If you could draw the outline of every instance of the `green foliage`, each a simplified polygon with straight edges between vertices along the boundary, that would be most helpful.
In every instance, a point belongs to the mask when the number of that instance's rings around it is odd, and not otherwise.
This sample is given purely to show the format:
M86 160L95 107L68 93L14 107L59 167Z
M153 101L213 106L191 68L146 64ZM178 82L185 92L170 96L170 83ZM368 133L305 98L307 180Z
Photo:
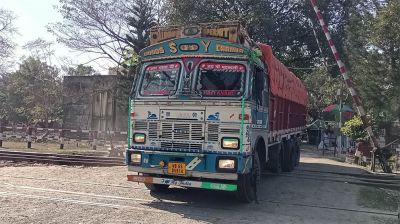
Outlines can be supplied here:
M62 84L61 80L58 76L58 70L37 59L31 57L22 62L19 69L15 72L7 74L3 78L3 87L0 91L1 119L16 123L36 123L49 120L56 120L60 118L62 101Z
M9 57L11 57L13 53L15 47L14 38L15 33L16 35L16 30L14 25L14 21L16 18L13 12L0 8L0 79L2 74L6 72L8 69L13 63L10 59Z
M149 29L154 26L157 25L156 20L155 12L156 2L153 0L138 0L134 1L129 9L130 15L127 19L128 24L130 28L131 33L126 35L126 39L129 41L129 46L133 48L137 54L144 48L148 45L149 36L150 34Z
M347 30L346 43L347 54L356 86L360 91L365 106L375 122L378 124L396 120L400 118L400 91L398 91L400 87L400 8L400 2L396 0L388 0L386 5L378 6L374 13L365 14L362 16L352 16Z
M70 67L67 70L67 75L72 76L88 76L95 75L96 73L96 71L92 68L94 67L88 66L84 66L86 65L79 64L76 68Z
M352 120L347 121L341 129L342 133L351 138L355 140L364 139L367 135L366 131L364 130L362 121L360 117L356 116L351 119Z

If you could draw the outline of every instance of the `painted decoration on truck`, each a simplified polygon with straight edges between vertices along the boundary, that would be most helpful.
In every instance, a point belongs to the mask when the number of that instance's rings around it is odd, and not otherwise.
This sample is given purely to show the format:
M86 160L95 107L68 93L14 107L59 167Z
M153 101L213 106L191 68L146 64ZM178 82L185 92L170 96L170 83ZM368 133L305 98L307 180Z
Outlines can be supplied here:
M171 63L167 64L163 64L151 65L146 67L146 71L150 72L151 71L172 71L176 70L180 68L180 64L178 63Z
M147 119L151 120L155 120L158 119L158 118L156 114L149 111L148 110L148 115Z
M211 56L225 58L233 57L238 58L247 59L247 55L248 49L241 45L221 40L218 40L210 38L183 38L179 39L176 39L155 44L143 49L139 54L140 58L145 61L153 59L167 58L176 57L188 57Z
M220 119L220 114L221 113L217 112L216 113L209 115L207 119L209 121L219 121Z
M241 64L237 64L219 63L207 62L201 64L200 68L205 70L224 71L245 72L245 66Z

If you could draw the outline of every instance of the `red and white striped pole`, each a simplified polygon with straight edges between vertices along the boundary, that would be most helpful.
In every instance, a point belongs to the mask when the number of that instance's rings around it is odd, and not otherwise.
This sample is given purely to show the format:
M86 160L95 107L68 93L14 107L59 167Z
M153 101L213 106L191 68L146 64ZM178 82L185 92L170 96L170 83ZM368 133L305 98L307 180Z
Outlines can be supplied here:
M364 109L360 98L355 90L353 82L349 76L348 71L345 65L341 59L338 51L331 36L328 26L325 22L317 5L316 0L310 0L316 14L318 18L320 24L324 32L330 47L334 55L336 61L340 69L341 74L348 89L352 97L354 104L355 104L360 115L364 126L368 134L372 141L373 145L373 152L377 151L378 146L376 138L374 134L368 118Z

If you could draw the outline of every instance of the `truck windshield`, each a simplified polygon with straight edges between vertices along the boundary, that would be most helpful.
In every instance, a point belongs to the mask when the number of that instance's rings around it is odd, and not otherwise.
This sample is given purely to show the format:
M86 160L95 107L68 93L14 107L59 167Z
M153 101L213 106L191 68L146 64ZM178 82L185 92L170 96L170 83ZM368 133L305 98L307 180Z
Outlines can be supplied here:
M150 65L145 68L142 84L140 90L140 95L145 96L162 96L173 95L177 89L180 71L180 67L181 67L179 63L169 63L165 64Z
M203 96L210 97L234 97L241 96L244 90L244 79L246 70L244 65L239 64L217 63L212 63L208 62L206 63L202 63L199 67L199 72L198 76L197 89Z

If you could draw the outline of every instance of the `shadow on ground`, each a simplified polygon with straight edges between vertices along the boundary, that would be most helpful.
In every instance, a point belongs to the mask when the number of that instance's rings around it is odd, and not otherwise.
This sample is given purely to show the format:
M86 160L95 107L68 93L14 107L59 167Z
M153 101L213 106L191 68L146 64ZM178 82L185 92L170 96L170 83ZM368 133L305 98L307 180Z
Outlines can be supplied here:
M165 193L150 193L155 198L166 202L151 202L148 206L181 215L186 218L199 221L215 223L274 223L278 222L285 223L289 222L294 223L396 223L395 211L396 199L388 197L373 197L365 198L366 192L374 192L381 195L387 195L385 191L376 187L355 185L348 182L344 174L357 175L367 175L366 171L360 168L344 166L340 164L331 164L302 162L299 168L291 173L283 173L279 175L268 173L263 173L263 179L258 193L259 203L244 204L237 201L234 193L197 189L171 188ZM387 206L381 205L389 202Z

